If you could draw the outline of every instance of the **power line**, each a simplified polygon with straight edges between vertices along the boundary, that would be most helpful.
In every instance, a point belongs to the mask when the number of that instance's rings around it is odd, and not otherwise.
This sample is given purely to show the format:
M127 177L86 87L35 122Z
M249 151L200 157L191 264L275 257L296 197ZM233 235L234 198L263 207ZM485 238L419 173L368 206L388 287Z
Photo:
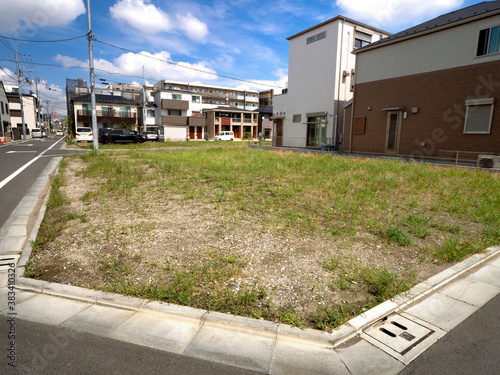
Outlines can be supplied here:
M134 53L134 54L159 61L176 66L210 75L213 75L219 77L237 81L248 83L255 85L265 86L269 87L282 88L282 87L266 84L264 84L248 80L241 79L228 76L212 72L183 65L180 63L166 60L152 56L146 55L139 52L105 42L95 39L96 42L118 49L128 52Z
M36 43L51 43L64 42L73 40L78 39L83 37L87 37L87 34L83 34L85 35L82 35L70 38L57 40L32 40L15 38L9 37L2 35L0 35L0 38L18 41Z

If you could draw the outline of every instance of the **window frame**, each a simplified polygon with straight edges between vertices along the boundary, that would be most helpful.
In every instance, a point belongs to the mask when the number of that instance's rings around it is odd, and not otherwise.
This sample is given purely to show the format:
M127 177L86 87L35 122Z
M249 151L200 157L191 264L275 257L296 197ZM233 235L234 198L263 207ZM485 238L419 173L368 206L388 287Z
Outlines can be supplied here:
M476 57L480 57L500 53L500 42L498 42L500 38L500 25L498 26L494 26L478 30L479 32L476 53ZM497 37L497 50L495 51L490 51L491 47L491 38L494 29L496 29Z
M471 99L466 101L466 111L464 121L464 125L463 134L474 134L478 135L483 134L491 134L491 128L494 110L494 98L485 98L481 99ZM485 107L489 106L490 113L488 122L487 126L487 130L470 130L467 128L468 122L472 117L471 113L475 111L470 112L472 107Z
M302 119L301 121L301 114L295 114L293 115L292 116L292 123L301 123ZM298 121L296 121L296 117L298 117Z

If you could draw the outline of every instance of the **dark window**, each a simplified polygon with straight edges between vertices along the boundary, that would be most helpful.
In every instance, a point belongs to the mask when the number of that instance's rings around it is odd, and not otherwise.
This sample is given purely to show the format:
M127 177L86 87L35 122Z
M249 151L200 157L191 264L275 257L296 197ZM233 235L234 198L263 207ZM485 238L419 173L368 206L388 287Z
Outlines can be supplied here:
M476 56L483 56L489 54L500 52L500 27L494 27L492 28L480 30L479 35L478 43L477 52Z
M355 40L354 47L355 49L367 46L370 42L365 41L361 39L356 38Z

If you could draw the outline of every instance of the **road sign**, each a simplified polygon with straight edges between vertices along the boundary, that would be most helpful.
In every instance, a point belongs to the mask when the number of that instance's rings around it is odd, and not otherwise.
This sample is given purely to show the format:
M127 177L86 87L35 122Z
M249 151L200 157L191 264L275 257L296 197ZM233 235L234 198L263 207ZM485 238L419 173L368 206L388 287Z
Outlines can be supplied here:
M57 115L55 114L53 114L53 118L56 119Z

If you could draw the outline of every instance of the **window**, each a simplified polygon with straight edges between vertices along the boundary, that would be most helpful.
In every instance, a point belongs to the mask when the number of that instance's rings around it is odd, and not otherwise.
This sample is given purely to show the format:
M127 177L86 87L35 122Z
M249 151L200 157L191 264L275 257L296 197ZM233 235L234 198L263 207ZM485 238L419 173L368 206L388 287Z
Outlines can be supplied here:
M368 45L372 42L372 35L369 34L364 32L359 31L355 31L354 48L355 49L364 47Z
M293 123L300 123L301 121L301 114L297 114L293 115Z
M153 110L147 110L147 117L155 117L155 111Z
M7 115L9 112L9 110L8 103L5 103L5 107Z
M371 43L364 40L356 38L355 37L354 46L355 49L364 47L370 44Z
M2 102L0 102L1 104L1 108L2 114L5 114L4 109L4 103Z
M306 40L306 44L309 44L325 38L326 38L326 31L322 31L324 32L319 33L307 38Z
M192 96L192 102L195 103L200 103L200 96Z
M464 128L464 134L490 134L491 125L492 121L494 105L494 98L488 98L486 99L474 99L466 101L466 112Z
M175 116L182 116L182 114L181 110L168 110L168 115Z
M500 51L500 26L496 27L480 30L478 43L477 52L476 56L481 56L489 54L496 53Z
M180 100L182 99L181 95L177 94L172 94L172 99L175 100Z

